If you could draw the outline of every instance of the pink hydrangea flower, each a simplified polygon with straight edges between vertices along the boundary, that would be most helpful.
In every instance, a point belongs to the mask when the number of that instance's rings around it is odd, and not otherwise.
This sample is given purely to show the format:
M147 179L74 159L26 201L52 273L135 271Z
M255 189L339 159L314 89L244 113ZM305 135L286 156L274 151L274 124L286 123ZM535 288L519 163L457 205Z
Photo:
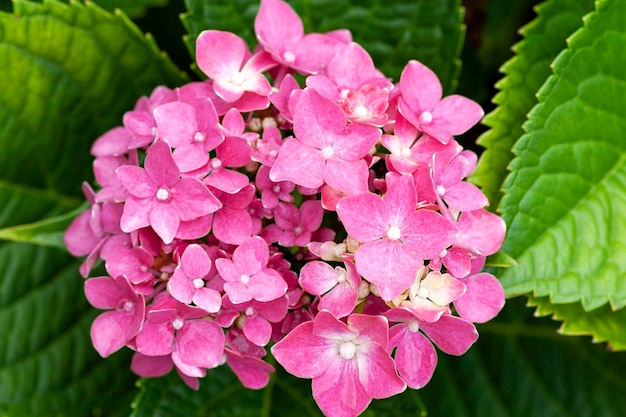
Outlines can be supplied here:
M474 101L458 95L452 95L442 99L442 86L434 72L418 61L410 61L402 72L399 85L401 90L401 95L398 105L399 112L419 130L437 139L445 144L450 140L452 136L462 134L479 121L484 114L482 108Z
M101 309L110 310L98 316L92 325L90 333L94 347L102 357L106 357L123 347L139 332L144 319L145 303L144 297L136 294L129 283L124 277L119 276L114 278L102 277L90 278L85 283L85 295L92 306Z
M181 221L188 221L214 212L222 205L215 197L199 180L189 177L180 178L180 172L173 159L168 144L160 140L150 147L145 162L145 169L135 166L124 165L118 168L117 175L130 194L125 203L121 221L121 229L127 233L150 225L166 244L171 243L175 236Z
M394 362L388 353L388 325L385 317L354 314L348 317L347 324L340 321L327 311L320 311L314 321L301 324L280 341L272 347L271 351L278 362L289 372L301 378L311 378L314 399L325 414L330 416L345 417L357 416L367 407L372 398L386 398L404 391L406 386L397 373Z
M377 285L384 300L390 300L398 296L413 284L417 271L422 265L424 260L436 256L453 242L455 229L454 224L432 210L418 209L414 184L411 176L402 176L388 189L384 199L372 193L367 193L345 198L337 204L337 212L349 235L361 243L355 254L357 270L367 280Z

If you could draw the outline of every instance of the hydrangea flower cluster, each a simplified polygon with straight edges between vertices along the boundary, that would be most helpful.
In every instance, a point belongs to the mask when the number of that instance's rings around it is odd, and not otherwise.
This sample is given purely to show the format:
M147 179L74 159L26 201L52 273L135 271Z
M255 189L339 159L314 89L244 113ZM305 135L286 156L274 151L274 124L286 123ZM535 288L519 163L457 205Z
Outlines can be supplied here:
M253 52L237 34L215 30L204 31L197 39L196 63L209 79L173 89L158 87L123 116L123 125L104 133L92 146L97 191L85 184L84 191L91 207L76 218L64 236L70 253L86 257L79 270L86 278L101 259L108 275L85 279L85 293L92 306L105 311L92 324L91 335L95 348L104 358L125 346L135 351L131 367L141 377L157 377L174 370L194 389L209 370L227 364L247 388L264 388L274 368L264 360L269 346L274 357L291 375L312 379L313 398L327 416L357 416L371 401L425 386L438 362L435 346L447 354L462 355L479 337L473 323L489 321L504 305L504 293L496 277L481 271L486 256L497 252L505 235L504 221L484 208L489 202L478 188L464 180L475 168L476 155L463 149L453 138L477 123L484 113L477 103L457 95L442 97L442 86L434 73L418 61L409 61L396 85L376 69L369 55L346 30L305 34L299 17L283 0L262 0L254 28L259 44Z

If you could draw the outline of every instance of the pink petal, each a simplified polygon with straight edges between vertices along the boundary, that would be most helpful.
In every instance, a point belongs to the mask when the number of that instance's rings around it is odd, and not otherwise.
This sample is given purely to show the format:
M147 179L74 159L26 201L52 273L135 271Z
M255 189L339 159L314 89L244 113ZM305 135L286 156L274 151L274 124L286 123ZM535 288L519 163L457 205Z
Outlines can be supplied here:
M158 203L153 206L149 214L150 225L163 241L166 244L171 243L176 235L180 222L180 218L178 213L172 205Z
M367 242L378 239L384 236L389 225L388 221L388 216L386 204L379 196L372 193L366 193L341 199L336 208L337 213L347 232L350 236L361 242Z
M211 79L216 79L229 78L240 70L245 57L248 52L246 44L243 40L233 33L215 30L209 30L201 32L196 41L196 61L199 68Z
M488 205L489 201L479 188L473 184L466 182L460 182L452 186L446 188L443 198L451 210L452 209L462 211L471 211L480 209Z
M242 272L251 275L256 273L266 266L269 259L269 248L266 242L260 237L256 236L248 239L237 248L233 254L233 260L239 267Z
M184 273L181 268L176 268L174 273L169 280L167 284L167 288L172 297L181 302L187 304L191 303L194 292L194 288L192 283L190 279Z
M455 301L454 306L461 317L469 321L476 323L484 323L494 318L500 311L503 307L505 302L505 295L501 284L493 275L486 273L475 274L463 281L467 288L465 295Z
M325 415L330 416L355 417L365 410L371 401L371 396L366 392L359 379L359 372L356 360L346 360L337 354L334 361L330 364L324 374L313 379L312 386L313 396L318 405Z
M120 226L123 232L128 233L150 225L150 221L149 214L153 205L153 200L149 198L145 199L137 199L133 197L129 197L124 204L124 209L120 221Z
M406 384L397 374L395 363L386 350L386 345L382 346L376 343L370 343L365 345L359 346L357 354L358 370L359 381L369 396L378 399L390 397L403 392L406 388ZM385 334L387 329L385 324Z
M222 299L220 293L215 290L208 288L203 287L196 290L193 296L193 303L202 309L207 311L210 313L216 313L220 310L222 303Z
M319 261L313 261L307 263L301 268L299 282L300 286L306 291L314 295L321 295L326 293L338 283L337 279L339 274L346 273L337 270L325 262Z
M94 347L102 357L107 357L114 352L118 350L129 342L131 338L135 336L139 330L141 323L141 319L143 316L143 309L142 307L139 317L124 310L115 310L106 312L98 316L92 324L90 333ZM139 303L135 305L139 308L144 305Z
M431 340L443 351L448 354L458 356L464 354L478 338L478 334L474 325L468 321L458 317L445 314L436 322L432 323L421 322L420 325L422 329Z
M258 358L250 356L246 356L234 351L226 349L227 359L228 364L245 387L251 389L260 389L265 387L269 381L269 373L275 371L272 366Z
M158 141L152 145L147 151L147 154L145 162L145 169L152 182L158 187L162 187L169 188L175 185L179 178L180 172L172 157L169 145L163 141Z
M243 330L245 337L253 343L258 346L265 346L269 341L271 336L272 330L271 326L267 320L257 315L248 317L244 325Z
M277 271L267 268L254 274L250 279L248 287L254 299L263 302L271 301L285 295L287 288L287 284Z
M416 256L422 259L430 259L438 256L440 253L454 242L456 229L454 224L443 216L433 211L425 209L421 209L416 211L405 220L401 228L402 232L402 239L407 246L414 252Z
M352 42L347 45L338 52L330 62L327 69L328 76L332 78L340 89L357 89L365 82L378 75L373 62L371 58L365 49L357 43Z
M64 242L66 247L71 254L77 257L87 255L97 246L101 239L101 238L95 235L90 225L91 215L91 211L88 209L84 211L74 219L64 234Z
M347 161L337 157L328 159L323 171L323 176L324 182L333 188L349 196L362 194L368 192L368 182L369 176L368 165L364 160L352 161Z
M146 321L143 325L141 330L136 338L137 351L145 355L152 356L158 356L167 355L171 353L173 349L173 342L174 340L173 329L168 328L168 323L157 323L150 321Z
M430 380L434 372L437 362L437 355L435 349L430 341L419 332L411 332L406 324L400 324L391 329L396 334L397 344L398 347L395 354L395 360L397 368L402 378L410 388L417 389L424 387Z
M221 207L221 203L202 182L195 178L185 177L180 179L172 189L174 195L171 200L171 205L175 207L179 217L184 221L189 221L208 214L213 213Z
M336 342L313 334L313 329L314 323L309 321L299 325L271 348L272 355L288 372L297 377L302 378L314 378L324 373L337 355L335 351Z
M483 117L484 113L480 105L470 99L457 95L452 95L444 98L432 109L433 119L433 125L438 125L436 126L454 136L462 134L477 123Z
M226 193L233 194L237 193L245 187L249 185L249 179L245 174L227 169L218 169L211 172L211 174L203 180L204 183Z
M339 318L345 317L352 313L356 305L358 298L358 293L357 288L352 287L345 282L337 285L330 291L321 297L318 308L321 310L327 310L335 316Z
M288 3L278 0L262 0L261 5L257 14L254 25L255 33L260 44L278 60L284 62L285 58L283 54L291 51L296 42L304 35L304 31L301 19L294 11Z
M211 369L217 367L220 363L224 351L225 337L222 329L214 322L202 320L191 320L185 322L184 326L179 330L176 339L176 349L181 359L188 365Z
M196 119L196 111L194 107L189 104L182 102L170 102L159 106L153 112L160 138L168 142L172 147L177 148L181 146L193 142L195 134L198 130Z
M506 233L506 226L503 220L498 216L483 209L462 213L457 223L459 231L456 245L479 255L486 256L496 253L500 249Z
M139 199L152 197L158 188L150 178L145 170L137 166L129 165L122 165L116 169L116 175L124 187L130 194Z
M441 99L442 95L442 89L441 84L436 74L431 70L420 62L413 60L408 63L403 70L400 79L400 86L402 93L402 97L413 113L418 116L424 111L431 111ZM410 120L404 112L402 114Z
M181 257L180 264L185 274L189 279L204 278L208 273L211 267L211 259L205 250L199 244L191 244L186 248Z
M92 306L99 309L113 309L120 306L120 301L124 299L125 295L123 291L115 280L109 277L98 277L96 278L90 278L86 280L84 289L87 299Z
M424 263L416 255L407 249L406 246L398 241L391 241L385 239L377 241L369 242L359 247L355 255L355 259L358 272L367 280L376 284L380 291L382 300L391 300L399 295L407 289L413 283L417 269Z
M324 160L320 151L310 146L308 146L295 139L287 139L281 147L278 156L271 169L270 174L270 179L275 182L286 181L290 181L298 185L309 188L315 188L319 187L324 183L323 176Z
M224 207L215 213L215 216L213 224L213 234L222 242L229 244L237 245L242 243L252 235L252 220L248 210L238 210L228 207Z
M143 378L151 378L163 376L169 373L173 368L173 363L170 355L158 356L149 356L136 352L133 356L131 363L131 370Z

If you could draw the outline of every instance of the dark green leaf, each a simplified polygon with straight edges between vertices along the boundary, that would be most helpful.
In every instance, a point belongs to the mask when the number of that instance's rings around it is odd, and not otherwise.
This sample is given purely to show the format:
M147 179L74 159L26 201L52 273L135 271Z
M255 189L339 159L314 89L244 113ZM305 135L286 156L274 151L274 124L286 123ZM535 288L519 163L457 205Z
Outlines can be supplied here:
M128 354L117 354L103 361L91 345L89 330L92 321L98 313L86 302L83 292L83 280L77 273L78 262L70 260L66 254L57 250L16 243L5 243L0 245L0 269L2 276L0 283L0 322L3 326L0 346L0 415L21 417L28 416L82 416L100 411L110 411L118 407L126 407L134 378L128 369Z
M417 59L432 68L439 76L447 92L454 90L460 67L459 56L464 35L464 27L462 23L462 9L458 0L433 0L386 2L379 0L358 1L354 0L294 0L289 2L302 18L306 32L324 32L337 29L347 28L351 30L355 41L361 44L371 55L377 67L387 75L397 81L402 69L410 59ZM186 0L188 12L182 19L190 35L187 41L189 49L193 52L196 37L202 30L215 29L231 31L244 38L252 46L256 45L253 27L259 0L239 0L223 3L206 0Z

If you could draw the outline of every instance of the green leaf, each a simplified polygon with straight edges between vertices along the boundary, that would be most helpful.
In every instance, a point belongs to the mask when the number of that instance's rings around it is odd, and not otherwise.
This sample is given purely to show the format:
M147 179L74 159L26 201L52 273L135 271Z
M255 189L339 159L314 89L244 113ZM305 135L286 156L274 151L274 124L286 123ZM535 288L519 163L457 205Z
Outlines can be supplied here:
M535 316L550 316L554 319L563 321L562 325L559 330L560 333L566 335L587 335L592 336L595 343L605 342L609 342L609 348L616 351L621 351L626 350L626 333L623 329L626 321L626 309L623 308L616 311L612 310L609 305L605 305L592 311L587 312L583 308L580 303L562 304L552 304L546 296L542 298L530 298L529 305L536 307Z
M152 7L164 6L168 4L170 0L91 0L79 0L85 3L89 3L96 4L100 7L110 12L114 12L117 8L121 10L131 18L136 18L141 17L146 13L147 8ZM0 8L9 11L10 9L11 0L0 0ZM70 3L73 0L61 0L66 3ZM41 2L46 0L29 0L32 1ZM4 6L5 2L8 6Z
M384 73L397 81L403 68L410 59L418 59L436 72L447 92L454 90L460 67L459 57L465 30L462 24L463 13L459 0L433 0L385 2L378 0L359 1L355 0L294 0L289 2L303 20L306 32L324 32L348 27L352 32L354 40L359 43L369 52L378 68ZM190 35L186 41L193 55L196 37L202 30L215 29L231 31L242 37L251 45L257 45L253 29L254 20L258 7L258 0L240 0L222 3L205 0L186 0L188 13L183 16L183 22Z
M65 231L75 217L83 211L86 207L83 205L68 213L27 224L0 229L0 240L30 243L37 245L53 247L60 249L65 249L63 237Z
M502 66L501 70L506 76L495 85L501 91L492 99L498 107L484 118L483 124L491 128L479 138L478 143L486 148L471 179L481 187L491 203L491 209L496 209L502 196L501 191L502 184L507 173L507 167L513 157L511 150L514 144L523 134L522 125L526 120L527 114L537 102L536 93L551 73L550 64L566 45L566 38L582 25L582 16L593 9L591 0L548 0L537 7L537 18L520 30L525 39L512 47L517 55Z
M440 353L438 366L430 383L419 392L427 407L429 416L482 417L527 417L531 416L550 417L620 417L626 415L626 380L623 370L626 365L626 352L615 353L607 351L604 346L590 344L585 338L567 338L557 335L556 324L547 318L539 319L530 316L531 310L524 307L524 297L508 300L504 310L497 319L487 324L478 326L480 338L468 353L460 357L451 357Z
M626 12L626 2L622 0L598 2L597 11L584 17L585 25L569 39L569 46L553 63L554 73L539 92L539 104L532 110L525 128L528 132L515 146L516 159L511 163L511 173L504 184L505 194L501 206L503 216L510 229L502 250L518 260L519 266L502 271L500 275L502 283L509 295L531 292L538 297L549 296L552 303L571 303L580 301L584 310L589 311L610 302L613 310L626 306L626 245L624 239L626 235L626 114L626 75L622 70L626 64L626 28L622 19Z
M87 303L83 293L83 280L77 273L78 261L72 261L65 253L52 249L17 243L2 243L0 247L0 269L2 276L0 283L0 322L3 326L0 346L0 416L83 416L99 411L110 411L128 404L134 378L128 369L128 353L114 355L105 361L100 359L91 344L89 330L92 321L98 313Z

